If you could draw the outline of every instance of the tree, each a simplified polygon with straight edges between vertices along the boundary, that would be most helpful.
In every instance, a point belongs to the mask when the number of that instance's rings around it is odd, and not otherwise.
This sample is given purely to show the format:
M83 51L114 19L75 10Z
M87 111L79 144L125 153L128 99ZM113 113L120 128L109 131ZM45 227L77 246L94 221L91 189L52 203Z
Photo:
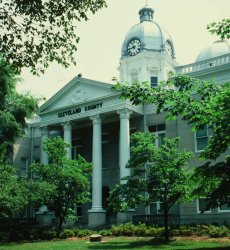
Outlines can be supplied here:
M217 22L213 22L208 25L207 28L210 32L212 34L217 34L222 40L227 39L229 39L230 37L230 19L228 18L224 19L220 20L222 21Z
M218 84L212 80L208 81L204 81L181 75L177 75L165 82L162 82L159 88L151 88L148 83L143 83L132 85L118 83L115 88L121 91L121 97L130 99L133 104L148 103L152 103L156 104L158 113L165 112L167 119L175 119L180 115L182 119L192 126L193 130L197 130L202 129L207 126L213 129L213 135L209 140L208 145L201 154L201 157L211 160L216 160L223 153L227 154L230 143L230 129L229 125L230 121L230 83L228 82ZM202 177L206 179L206 184L208 179L210 180L210 187L208 197L210 198L210 206L217 206L221 203L228 201L230 205L229 192L230 181L229 162L229 156L226 156L225 160L221 163L215 163L210 161L196 169L197 175L202 174ZM198 185L195 193L201 196L207 195L208 192L203 192L201 186Z
M45 182L50 184L54 186L54 191L49 198L44 201L42 201L40 205L46 205L50 211L54 212L56 217L58 221L57 231L60 232L62 227L63 222L67 220L69 216L73 216L74 212L74 208L77 204L81 204L89 201L89 178L91 171L91 164L87 162L84 158L79 155L78 160L74 160L67 158L67 152L66 148L70 145L66 143L59 137L51 139L47 139L44 144L44 150L48 153L49 163L47 164L36 164L32 166L32 171L34 171L38 177L37 182Z
M128 209L135 208L141 204L148 204L154 201L160 201L162 204L162 208L164 216L165 235L165 239L168 240L169 236L168 220L169 210L175 203L188 199L191 188L189 177L190 177L190 172L186 165L193 154L183 151L179 151L177 148L178 138L169 139L165 138L163 145L158 148L155 144L155 138L152 134L139 132L133 134L131 138L131 157L127 165L127 167L131 169L132 175L124 178L126 182L116 186L110 193L109 202L110 207L115 211L127 211ZM144 195L147 191L148 196Z
M5 145L1 144L0 147L0 218L8 218L18 214L26 206L28 201L27 197L27 193L26 184L23 180L21 182L18 178L15 168L7 164L4 160L4 154L6 150Z
M26 119L32 116L36 111L38 107L38 98L33 97L30 93L21 94L17 93L16 88L16 84L20 79L15 75L13 67L6 62L3 58L0 58L0 145L4 143L10 145L14 142L16 138L20 136L24 133L24 129L26 125Z
M77 23L83 20L88 20L87 12L92 12L93 14L100 9L106 6L106 0L87 0L83 1L69 0L51 0L47 1L43 0L33 0L29 1L25 0L10 1L4 0L0 2L0 12L1 16L0 21L0 27L1 31L0 38L0 51L4 56L5 60L10 64L12 64L19 74L22 67L30 67L34 74L45 71L43 70L48 67L49 63L55 61L67 68L71 63L77 63L73 54L77 49L77 44L79 40L76 29Z

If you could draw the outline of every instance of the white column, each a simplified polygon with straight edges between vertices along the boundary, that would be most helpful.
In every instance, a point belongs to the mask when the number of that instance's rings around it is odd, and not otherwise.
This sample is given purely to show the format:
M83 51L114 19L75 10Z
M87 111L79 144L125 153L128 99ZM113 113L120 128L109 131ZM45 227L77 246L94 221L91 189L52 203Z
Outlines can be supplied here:
M92 209L95 210L101 210L102 208L102 141L101 124L101 120L98 114L97 115L90 118L93 122L93 146L92 151L93 149L92 156L93 167L92 182Z
M119 157L120 175L120 179L121 179L126 176L129 176L130 174L130 169L126 168L126 163L127 165L129 158L130 160L130 137L129 120L130 116L132 113L133 112L127 109L122 109L124 110L120 110L117 112L120 116L120 138L119 153Z
M67 156L70 158L72 158L72 126L70 122L66 122L62 124L64 132L64 141L69 144L70 144L70 147L67 148Z
M41 143L40 158L40 163L43 164L47 164L48 162L48 156L46 152L45 152L43 148L44 146L44 142L48 137L48 128L46 127L40 127L41 133Z
M105 224L105 210L103 210L102 203L102 142L101 123L101 119L99 115L91 116L91 120L93 121L93 136L92 157L93 168L92 179L92 206L90 210L88 211L89 213L89 226L92 227L100 226Z

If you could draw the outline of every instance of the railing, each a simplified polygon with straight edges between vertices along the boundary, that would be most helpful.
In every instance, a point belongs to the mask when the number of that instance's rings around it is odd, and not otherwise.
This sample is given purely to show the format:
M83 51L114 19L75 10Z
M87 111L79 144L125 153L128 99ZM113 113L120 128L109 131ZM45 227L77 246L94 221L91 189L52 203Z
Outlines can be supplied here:
M190 73L214 67L223 65L229 63L230 63L230 53L228 54L227 54L209 59L197 62L190 64L185 65L176 67L176 72L180 74L183 74Z
M155 214L157 215L133 215L133 222L134 224L143 223L147 225L163 225L164 223L164 215L160 214ZM169 214L168 217L168 224L180 225L180 216L175 214Z

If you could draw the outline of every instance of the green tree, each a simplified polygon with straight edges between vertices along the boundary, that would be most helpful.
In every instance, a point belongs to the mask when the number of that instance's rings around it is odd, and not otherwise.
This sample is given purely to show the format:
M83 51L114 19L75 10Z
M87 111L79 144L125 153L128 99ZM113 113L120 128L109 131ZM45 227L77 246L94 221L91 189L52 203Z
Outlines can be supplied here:
M217 22L213 22L208 25L207 28L210 32L212 34L217 34L222 40L227 39L229 39L230 37L230 18L225 18L227 19L222 19L221 21Z
M50 211L54 212L56 217L58 221L57 231L60 232L63 224L69 217L74 215L74 207L78 204L82 204L89 201L89 177L92 169L91 164L87 162L84 158L79 155L77 160L72 160L67 157L67 152L66 147L69 147L69 144L65 143L60 137L57 137L52 139L48 139L44 144L44 150L48 153L49 163L47 164L36 164L32 166L32 170L36 175L38 177L37 182L45 182L50 184L54 186L54 190L50 197L46 200L42 201L40 205L46 205Z
M27 197L27 193L26 182L23 181L18 179L15 168L14 168L5 162L4 157L6 149L4 144L1 144L0 147L0 218L11 217L18 214L26 206L28 201Z
M204 81L181 75L178 75L173 77L166 82L162 82L159 88L151 88L148 83L144 83L132 85L118 83L115 88L121 91L121 97L130 99L134 104L147 103L152 103L156 104L158 113L165 112L167 119L176 119L179 115L185 121L192 126L193 130L197 130L202 129L207 126L213 129L213 135L209 140L208 145L200 156L209 160L216 160L223 153L227 154L230 143L230 84L229 82L218 84L212 80L208 81ZM220 163L209 161L196 169L197 174L195 175L201 182L197 187L195 193L202 196L207 195L210 197L210 206L216 206L225 202L230 203L229 194L230 179L229 162L229 155ZM210 179L210 189L202 189L202 178L197 176L201 174L206 181Z
M230 158L228 149L230 145L230 83L229 81L219 84L213 81L204 81L192 78L188 76L178 75L165 82L158 88L154 89L150 88L148 83L144 83L130 86L129 83L125 85L118 83L114 89L122 91L121 98L130 99L134 104L147 103L152 103L156 104L158 112L166 112L168 119L176 119L179 115L194 128L193 130L202 129L207 126L213 128L213 135L201 156L208 160L216 160L223 152L226 155L225 160L217 163L209 161L205 164L197 168L194 177L197 181L197 187L193 194L210 197L210 206L216 207L222 204L226 204L230 205ZM219 21L210 23L207 27L211 34L217 34L222 40L230 38L230 18Z
M15 140L15 139L23 134L26 123L26 119L32 116L36 111L38 107L38 98L33 97L30 93L21 94L17 93L16 88L16 83L20 80L15 74L12 65L10 65L3 60L3 58L0 58L0 145L4 143L11 145Z
M155 146L155 138L152 134L139 132L133 134L131 138L132 147L131 148L131 157L127 165L127 167L131 169L132 175L124 178L125 182L115 187L110 193L109 202L110 207L115 211L123 211L123 212L136 207L141 204L148 204L154 201L160 201L162 204L162 210L164 217L165 235L165 239L169 240L169 232L168 221L169 209L175 204L189 198L189 193L191 189L190 174L187 164L192 155L190 152L183 151L179 151L177 147L178 138L169 139L165 137L164 144L159 147ZM145 195L147 192L148 196Z
M94 13L106 6L106 0L87 0L83 1L69 0L51 0L47 1L41 0L33 0L29 1L25 0L10 1L4 0L0 2L0 15L1 13L0 26L1 31L0 38L0 51L4 56L5 60L12 65L19 73L22 67L29 67L34 74L45 71L43 70L48 67L49 63L55 61L64 66L67 67L72 63L76 64L74 53L77 49L77 45L79 41L79 37L77 35L77 22L84 20L88 20L87 13L89 12Z

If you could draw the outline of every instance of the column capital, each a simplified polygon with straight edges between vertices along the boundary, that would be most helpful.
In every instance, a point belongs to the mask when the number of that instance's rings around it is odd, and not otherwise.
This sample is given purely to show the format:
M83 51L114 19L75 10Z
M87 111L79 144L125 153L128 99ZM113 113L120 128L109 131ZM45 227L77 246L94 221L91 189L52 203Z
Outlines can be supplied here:
M101 117L98 113L97 115L94 115L90 117L90 120L94 121L93 122L93 124L101 124Z
M72 126L71 122L67 121L69 122L64 122L60 124L63 126L63 130L66 131L71 131L72 130Z
M41 135L45 135L43 136L47 135L48 137L48 131L49 133L48 126L42 126L40 127Z
M119 110L116 112L120 115L120 119L129 119L131 114L134 112L126 108L124 109Z

